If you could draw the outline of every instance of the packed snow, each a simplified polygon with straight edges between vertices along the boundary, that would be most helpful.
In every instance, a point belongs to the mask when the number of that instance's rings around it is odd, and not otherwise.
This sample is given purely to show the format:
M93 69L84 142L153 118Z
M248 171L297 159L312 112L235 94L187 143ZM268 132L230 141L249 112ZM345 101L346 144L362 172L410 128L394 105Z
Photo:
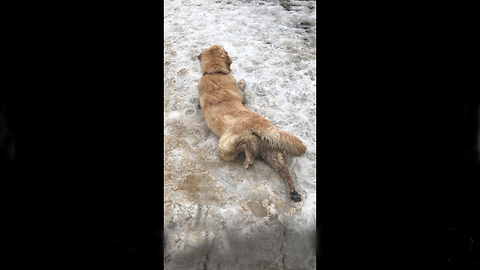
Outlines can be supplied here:
M316 147L316 1L275 1L179 0L165 0L164 5L164 200L165 236L164 269L316 269ZM298 191L302 196L301 203L294 203L287 197L285 184L274 170L258 159L248 171L242 168L243 158L242 154L231 162L225 162L217 156L215 150L218 139L206 126L198 101L197 81L202 75L197 57L202 51L213 45L222 45L232 58L231 73L237 80L244 79L247 84L245 91L247 108L264 116L278 128L292 133L301 139L307 148L307 152L299 157L287 157L287 166Z

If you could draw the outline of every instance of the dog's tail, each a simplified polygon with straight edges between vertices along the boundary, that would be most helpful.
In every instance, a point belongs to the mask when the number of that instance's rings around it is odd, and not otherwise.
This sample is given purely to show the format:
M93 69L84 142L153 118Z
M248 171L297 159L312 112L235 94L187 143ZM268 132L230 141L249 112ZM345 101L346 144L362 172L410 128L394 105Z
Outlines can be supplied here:
M289 154L297 156L304 154L306 151L306 147L299 138L292 134L286 131L279 130L269 123L268 127L258 127L252 129L253 133L261 138L266 143L265 147L272 149L284 150Z

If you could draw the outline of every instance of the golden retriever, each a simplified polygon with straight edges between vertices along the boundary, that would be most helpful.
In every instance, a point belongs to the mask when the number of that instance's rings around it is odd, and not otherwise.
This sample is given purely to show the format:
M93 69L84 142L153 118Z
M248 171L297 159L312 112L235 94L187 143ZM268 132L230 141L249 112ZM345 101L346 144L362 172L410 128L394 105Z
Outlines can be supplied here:
M291 133L279 130L260 114L250 111L244 106L245 102L244 89L246 85L245 81L241 80L237 83L235 78L229 74L232 61L222 46L213 45L198 56L203 74L198 83L198 88L200 99L200 104L207 126L219 139L217 147L217 153L220 158L226 161L232 161L240 152L244 152L246 157L242 167L246 169L253 165L255 158L259 156L277 172L285 182L289 196L295 202L301 201L301 195L296 191L285 163L287 153L298 156L305 153L306 149L301 140Z

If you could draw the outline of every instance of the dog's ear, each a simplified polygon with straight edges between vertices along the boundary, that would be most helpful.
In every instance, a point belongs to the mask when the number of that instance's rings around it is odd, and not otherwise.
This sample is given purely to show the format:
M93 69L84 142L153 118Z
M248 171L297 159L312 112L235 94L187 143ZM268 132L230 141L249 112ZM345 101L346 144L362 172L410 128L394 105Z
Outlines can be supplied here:
M230 66L232 62L232 61L228 55L229 54L226 55L227 59L227 64Z
M232 61L228 55L229 54L225 51L223 51L221 55L221 58L226 58L226 61L227 65L231 65Z
M198 60L201 60L201 57L203 52L197 56Z

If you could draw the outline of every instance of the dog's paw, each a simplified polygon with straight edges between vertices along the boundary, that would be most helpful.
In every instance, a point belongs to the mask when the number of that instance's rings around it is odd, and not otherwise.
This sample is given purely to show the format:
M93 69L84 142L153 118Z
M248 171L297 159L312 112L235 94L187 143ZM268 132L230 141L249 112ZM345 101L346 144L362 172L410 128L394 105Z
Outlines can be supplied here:
M252 166L253 166L253 161L252 163L248 163L246 160L243 165L244 170L245 169L247 169Z
M297 191L293 191L291 192L290 193L290 197L292 201L296 202L300 202L301 200L301 196Z
M246 85L246 83L243 79L239 81L238 80L238 84L237 82L239 88L243 91Z

